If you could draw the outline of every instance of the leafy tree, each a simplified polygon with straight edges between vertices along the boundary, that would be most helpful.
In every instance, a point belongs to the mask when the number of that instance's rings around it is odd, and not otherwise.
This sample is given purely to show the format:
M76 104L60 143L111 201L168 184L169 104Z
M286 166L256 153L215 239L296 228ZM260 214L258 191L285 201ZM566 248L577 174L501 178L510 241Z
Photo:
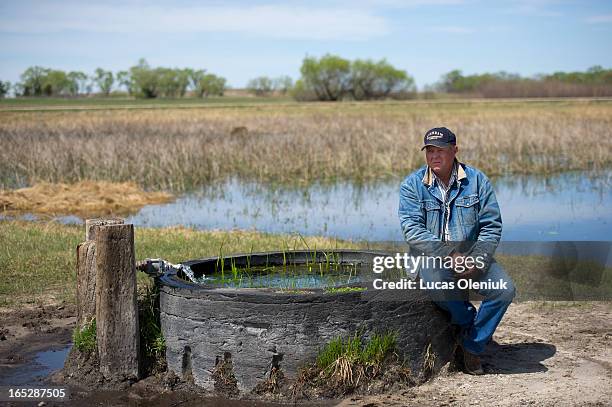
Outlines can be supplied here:
M466 93L464 92L476 92L478 89L487 84L498 81L516 80L521 78L517 75L507 73L503 71L498 73L488 73L464 76L460 70L454 70L442 76L439 89L446 92Z
M565 83L582 84L602 84L608 85L612 84L612 69L607 70L597 64L596 66L591 67L585 72L556 72L550 75L545 75L542 79L549 81L557 81Z
M21 82L15 86L16 94L23 96L62 96L71 94L74 86L71 80L65 72L60 70L53 70L38 66L27 68L21 76Z
M172 69L164 68L156 68L154 72L157 79L157 83L158 95L164 97L176 97L178 89L174 71Z
M94 77L94 81L104 95L109 95L113 85L114 81L114 77L112 71L106 71L101 68L97 68Z
M87 85L88 77L85 73L78 71L72 71L67 74L67 78L69 82L69 91L71 95L76 96L80 93L83 93L86 89Z
M293 81L291 77L287 76L282 76L275 78L273 81L274 85L273 86L274 90L275 90L284 95L288 93L293 87Z
M43 83L47 75L50 70L39 66L28 67L21 76L20 91L21 96L41 96L43 92Z
M185 95L190 82L190 74L189 70L181 69L157 68L155 72L157 76L158 82L159 95L165 97L182 97Z
M203 97L204 93L204 90L202 86L203 80L206 74L206 70L191 70L188 73L189 77L190 85L197 97Z
M377 62L370 60L356 60L351 63L351 77L352 83L351 92L355 100L364 100L385 98L393 95L400 96L405 96L416 90L413 78L404 71L396 69L384 59Z
M160 67L154 69L149 66L145 59L140 59L137 65L130 68L129 74L124 73L121 75L122 79L129 80L128 88L132 93L138 97L152 98L159 97L184 97L187 93L187 89L192 89L198 97L206 97L210 95L223 95L225 87L225 79L212 74L206 74L206 70L195 70L187 68L183 69L176 69Z
M187 68L183 69L176 69L176 77L178 93L178 97L184 97L186 94L190 84L190 80L192 69Z
M11 86L10 82L6 81L4 81L4 82L0 80L0 98L3 98L9 93Z
M319 100L327 100L331 101L340 100L348 96L356 100L365 100L385 98L390 97L403 98L411 96L416 90L413 78L404 71L395 68L384 59L377 62L370 60L356 60L352 62L333 55L328 54L319 59L307 57L303 60L301 71L302 76L295 86L292 93L297 100L311 100L313 95Z
M119 71L116 75L116 80L119 86L121 87L125 87L125 88L129 95L132 95L132 86L130 72L126 71Z
M154 70L151 69L145 59L141 58L136 66L130 67L131 88L135 95L139 97L150 98L154 98L158 96L158 82L157 75Z
M456 90L459 86L458 85L463 78L461 70L453 70L443 75L440 82L439 89L446 92L452 92Z
M293 98L298 101L313 101L318 100L318 97L313 90L307 87L302 79L298 79L295 84L291 90L290 93Z
M47 96L62 96L66 95L70 93L70 81L67 76L65 72L60 70L50 70L46 76L43 81L43 94Z
M225 89L226 83L226 79L222 77L211 74L205 74L199 82L199 86L202 91L202 97L215 96L223 96Z
M269 96L274 89L274 83L272 79L265 76L261 76L256 78L249 80L247 87L248 91L253 94L257 96Z
M350 91L350 62L338 56L327 54L319 59L312 57L306 57L303 61L300 71L302 76L302 82L305 89L313 90L319 100L335 101L343 98Z

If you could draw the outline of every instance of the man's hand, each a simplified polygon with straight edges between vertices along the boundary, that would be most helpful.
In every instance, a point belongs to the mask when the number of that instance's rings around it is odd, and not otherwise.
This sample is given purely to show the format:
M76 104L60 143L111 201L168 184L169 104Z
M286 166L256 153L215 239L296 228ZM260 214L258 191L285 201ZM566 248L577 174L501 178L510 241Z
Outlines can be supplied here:
M455 273L455 278L460 279L476 279L479 277L481 270L475 267L466 268L464 265L465 261L463 254L454 251L451 255L453 259L453 266Z
M453 268L456 274L462 274L462 272L461 271L457 271L457 265L459 264L463 264L465 260L463 258L464 256L460 253L454 250L451 254Z

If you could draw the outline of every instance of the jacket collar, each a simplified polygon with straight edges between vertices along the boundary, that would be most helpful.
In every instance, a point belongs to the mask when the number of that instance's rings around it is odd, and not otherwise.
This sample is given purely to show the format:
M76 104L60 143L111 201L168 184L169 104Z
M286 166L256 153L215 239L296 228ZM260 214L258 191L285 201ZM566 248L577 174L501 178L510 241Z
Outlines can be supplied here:
M427 166L422 182L428 186L428 187L432 185L434 177L434 175L432 172L431 167ZM460 183L462 179L463 179L467 177L467 176L464 169L464 164L459 162L455 158L455 162L457 165L457 179Z

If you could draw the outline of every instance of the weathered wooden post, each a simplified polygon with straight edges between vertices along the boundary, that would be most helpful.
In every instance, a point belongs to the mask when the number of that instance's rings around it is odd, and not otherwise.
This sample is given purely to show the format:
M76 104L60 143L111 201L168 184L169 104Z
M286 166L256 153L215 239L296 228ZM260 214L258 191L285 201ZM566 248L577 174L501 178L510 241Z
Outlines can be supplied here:
M77 246L77 294L76 298L77 306L77 326L80 330L86 324L90 323L95 316L96 312L95 300L96 280L95 246L93 226L120 224L125 222L121 219L87 219L85 225L85 241Z
M139 378L139 332L134 241L134 229L132 224L115 224L112 225L93 226L92 230L95 234L96 294L96 340L101 373L106 377L130 379Z

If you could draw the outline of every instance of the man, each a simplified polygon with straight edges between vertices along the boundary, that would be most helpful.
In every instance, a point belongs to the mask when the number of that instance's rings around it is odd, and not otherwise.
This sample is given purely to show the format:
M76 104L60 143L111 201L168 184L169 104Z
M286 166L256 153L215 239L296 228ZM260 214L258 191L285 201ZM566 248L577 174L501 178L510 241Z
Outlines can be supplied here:
M427 165L412 173L403 181L400 191L399 216L403 234L413 253L448 260L450 262L433 261L420 268L419 275L424 285L437 283L438 289L428 290L437 305L450 313L452 323L460 327L459 344L466 373L478 375L484 374L479 357L490 340L515 294L513 282L492 256L501 236L502 222L499 208L491 183L481 171L456 161L457 150L455 133L444 127L430 129L424 136L424 148ZM498 282L475 290L483 299L478 312L468 299L466 289L460 289L460 280L475 282Z

